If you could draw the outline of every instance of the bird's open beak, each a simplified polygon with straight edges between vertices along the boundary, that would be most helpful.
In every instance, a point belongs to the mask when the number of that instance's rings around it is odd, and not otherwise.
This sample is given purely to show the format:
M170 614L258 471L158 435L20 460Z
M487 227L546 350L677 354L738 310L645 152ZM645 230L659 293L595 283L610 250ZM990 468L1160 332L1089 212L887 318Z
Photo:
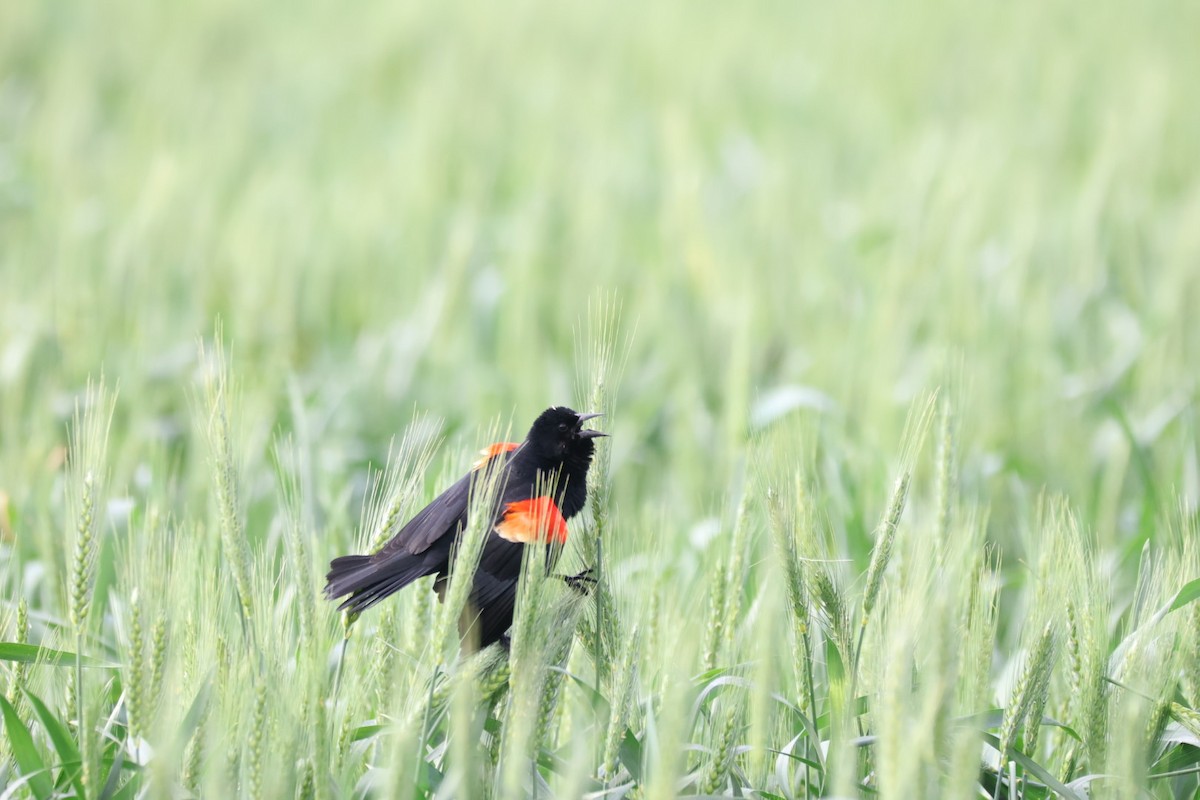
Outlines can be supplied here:
M608 436L608 434L597 430L580 430L578 435L582 438L592 438ZM578 415L578 423L581 425L588 420L604 416L603 413L595 412Z

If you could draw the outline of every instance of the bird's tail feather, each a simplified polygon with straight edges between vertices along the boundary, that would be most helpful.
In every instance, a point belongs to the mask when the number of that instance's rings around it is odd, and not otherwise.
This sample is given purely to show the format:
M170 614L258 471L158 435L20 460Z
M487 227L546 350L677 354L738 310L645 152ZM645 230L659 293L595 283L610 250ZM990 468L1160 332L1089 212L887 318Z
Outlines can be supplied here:
M331 599L349 595L337 609L360 613L403 587L429 573L422 559L402 559L398 562L378 562L365 555L353 555L336 558L332 561L326 579L325 596Z

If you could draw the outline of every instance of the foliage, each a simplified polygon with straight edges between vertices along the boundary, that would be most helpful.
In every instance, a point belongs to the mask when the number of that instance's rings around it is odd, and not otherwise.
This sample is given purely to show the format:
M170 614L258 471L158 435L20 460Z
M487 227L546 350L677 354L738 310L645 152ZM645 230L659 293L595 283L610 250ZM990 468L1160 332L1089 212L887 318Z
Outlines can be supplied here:
M1200 371L1200 186L1195 168L1198 5L1168 1L1078 9L1063 2L840 4L356 5L104 0L0 4L0 794L17 797L763 797L1196 797L1200 788L1200 466L1195 377ZM608 413L586 510L554 575L526 572L511 647L463 653L455 635L465 582L452 582L441 604L425 580L357 619L344 619L319 594L329 557L368 550L467 468L479 446L516 435L551 402ZM592 567L595 584L558 580Z

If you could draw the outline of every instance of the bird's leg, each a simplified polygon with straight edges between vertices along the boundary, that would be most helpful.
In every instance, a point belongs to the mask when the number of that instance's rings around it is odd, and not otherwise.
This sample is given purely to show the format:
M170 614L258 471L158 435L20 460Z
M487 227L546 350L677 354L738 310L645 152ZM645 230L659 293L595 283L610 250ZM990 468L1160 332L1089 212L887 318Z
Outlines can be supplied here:
M588 567L576 575L568 576L561 576L565 583L572 589L582 595L589 595L592 589L597 583L594 567Z

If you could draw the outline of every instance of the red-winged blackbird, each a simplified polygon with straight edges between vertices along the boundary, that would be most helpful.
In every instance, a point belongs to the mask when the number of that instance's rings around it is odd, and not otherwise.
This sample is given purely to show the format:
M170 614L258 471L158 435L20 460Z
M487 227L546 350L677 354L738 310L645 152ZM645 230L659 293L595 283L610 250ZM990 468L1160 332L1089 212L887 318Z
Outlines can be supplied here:
M581 428L584 422L600 414L580 414L566 407L552 407L540 414L522 443L501 442L487 447L471 472L493 465L501 465L491 522L470 593L470 613L477 615L470 625L481 649L501 639L510 627L525 545L540 537L559 547L567 538L567 520L583 509L586 499L586 477L594 451L594 439L607 434ZM467 523L472 476L469 472L419 512L376 554L343 556L332 560L324 594L331 599L348 595L338 609L358 613L419 578L436 573L435 589L442 595L452 565L453 549Z

